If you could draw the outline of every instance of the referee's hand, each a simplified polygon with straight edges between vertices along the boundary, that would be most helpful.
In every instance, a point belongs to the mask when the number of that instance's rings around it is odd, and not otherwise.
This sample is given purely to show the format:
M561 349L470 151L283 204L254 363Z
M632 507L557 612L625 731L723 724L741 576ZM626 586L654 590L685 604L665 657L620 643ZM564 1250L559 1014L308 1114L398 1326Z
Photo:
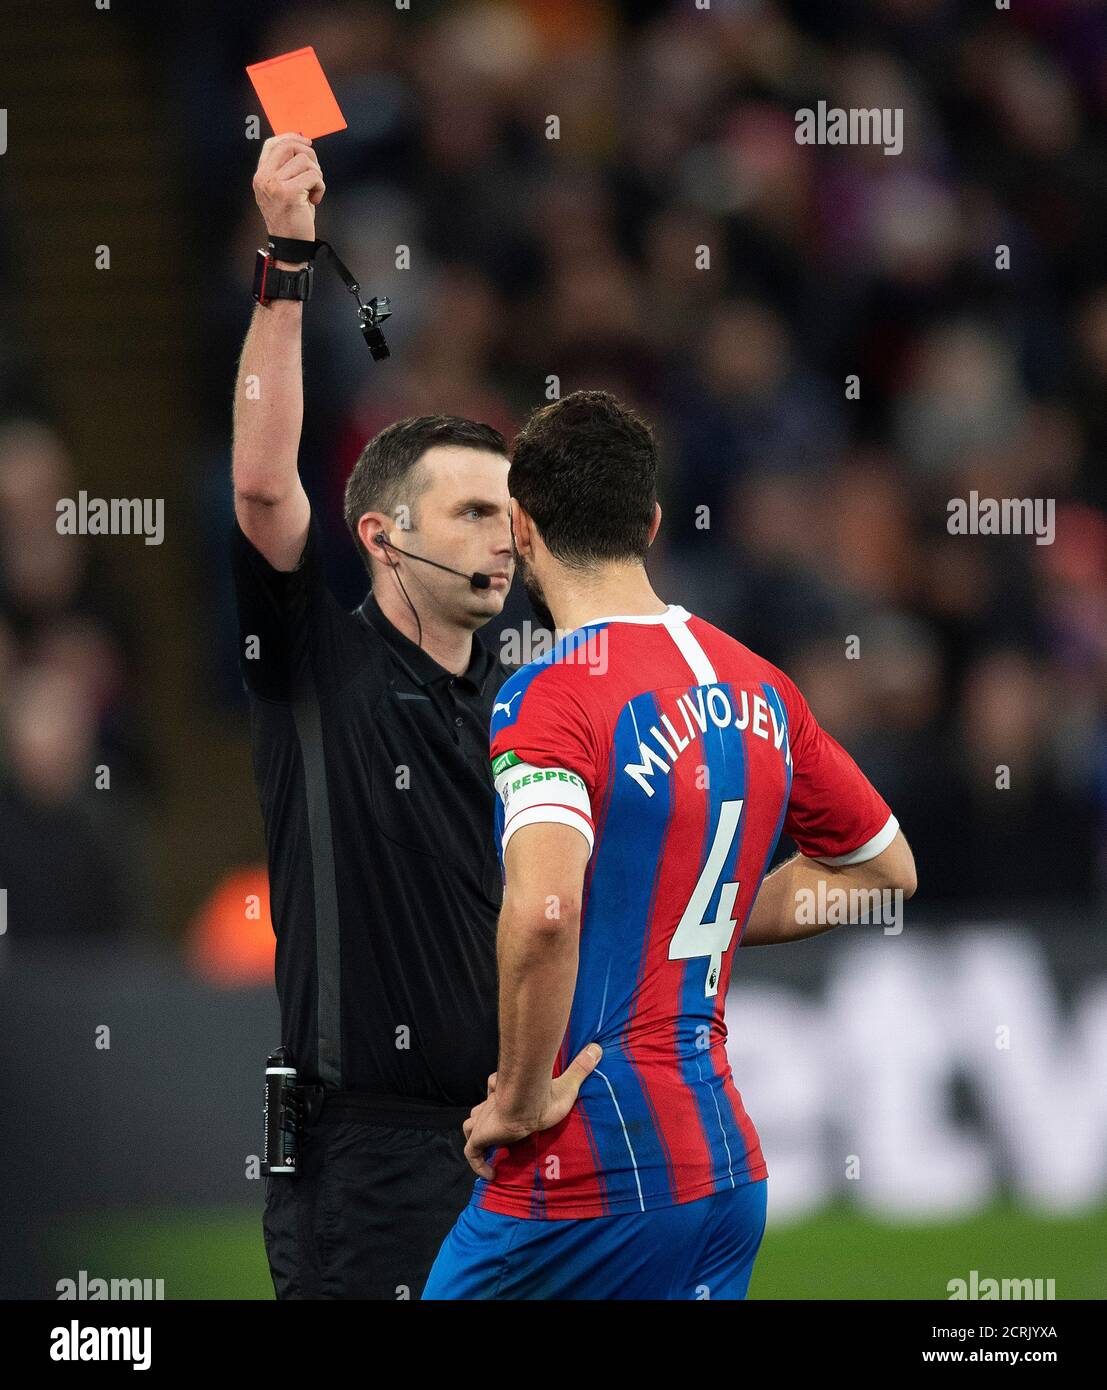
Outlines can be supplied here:
M601 1059L603 1050L598 1043L591 1043L579 1053L561 1075L551 1080L547 1099L536 1118L519 1119L502 1111L497 1098L498 1073L489 1074L487 1085L489 1098L474 1108L462 1128L466 1141L465 1156L476 1174L487 1179L495 1178L494 1169L484 1156L489 1150L517 1143L531 1134L551 1128L565 1118L576 1101L581 1085Z
M263 144L253 182L255 198L270 235L305 240L315 240L315 210L326 192L318 159L310 140L296 133L287 133L268 138Z

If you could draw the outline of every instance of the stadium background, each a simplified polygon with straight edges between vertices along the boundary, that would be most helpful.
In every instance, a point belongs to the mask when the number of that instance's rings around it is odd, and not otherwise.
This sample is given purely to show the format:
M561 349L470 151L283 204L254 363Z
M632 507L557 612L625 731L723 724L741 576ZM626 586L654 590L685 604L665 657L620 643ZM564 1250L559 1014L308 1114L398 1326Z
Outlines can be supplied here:
M724 0L641 3L327 4L4 0L0 33L0 95L9 134L0 174L0 881L9 894L0 951L0 1057L5 1078L0 1294L26 1297L78 1275L164 1278L167 1296L267 1296L256 1178L262 1057L276 1040L260 834L235 657L227 568L230 396L261 225L249 186L258 151L245 63L313 43L350 125L317 145L329 190L318 223L369 292L393 297L389 363L372 364L339 283L323 271L306 317L303 475L325 530L330 581L349 605L360 598L360 568L341 524L340 489L363 440L402 414L456 411L512 431L548 388L610 387L656 422L664 457L664 528L650 565L658 589L784 665L894 807L916 850L921 887L901 938L858 927L778 952L741 952L730 1003L737 1080L765 1143L774 1211L751 1297L943 1297L951 1277L1053 1277L1059 1298L1107 1293L1107 535L1106 10L1090 0L1020 0L1012 12L942 0ZM904 152L795 144L795 111L817 104L903 108ZM55 503L83 488L91 496L164 498L166 539L58 536ZM949 535L945 504L974 488L984 497L1056 498L1056 540ZM491 642L530 618L517 593Z

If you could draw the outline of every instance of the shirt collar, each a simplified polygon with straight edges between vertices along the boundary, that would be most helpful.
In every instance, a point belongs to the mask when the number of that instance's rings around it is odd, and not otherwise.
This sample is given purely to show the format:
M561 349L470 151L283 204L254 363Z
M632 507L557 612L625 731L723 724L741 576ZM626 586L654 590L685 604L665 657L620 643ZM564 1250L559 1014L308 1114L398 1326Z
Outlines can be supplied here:
M457 685L476 694L482 694L488 677L495 664L495 658L476 633L473 633L470 661L466 671L456 677L396 627L382 611L374 594L370 591L358 611L365 622L380 634L403 661L419 684L424 686L439 682L456 681Z
M604 616L591 619L564 635L569 636L584 629L606 624L621 623L648 625L687 621L692 615L680 605L669 604L665 612L658 614L619 616Z

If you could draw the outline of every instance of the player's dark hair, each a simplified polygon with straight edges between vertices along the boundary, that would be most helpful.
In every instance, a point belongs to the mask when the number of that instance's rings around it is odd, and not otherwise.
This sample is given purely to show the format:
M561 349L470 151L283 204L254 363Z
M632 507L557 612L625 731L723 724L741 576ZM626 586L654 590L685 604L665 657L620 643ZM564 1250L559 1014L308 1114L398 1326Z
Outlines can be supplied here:
M657 448L651 427L608 392L581 390L534 411L514 440L508 489L534 521L552 555L568 565L587 566L611 560L644 560L649 546L649 532L656 503Z
M426 451L435 445L450 445L490 451L507 456L507 447L503 435L492 426L456 416L434 415L405 418L384 428L365 445L347 481L344 498L344 517L367 571L372 572L367 552L358 534L358 521L367 512L376 511L396 516L401 506L407 506L414 519L417 501L430 483L425 471L419 466Z

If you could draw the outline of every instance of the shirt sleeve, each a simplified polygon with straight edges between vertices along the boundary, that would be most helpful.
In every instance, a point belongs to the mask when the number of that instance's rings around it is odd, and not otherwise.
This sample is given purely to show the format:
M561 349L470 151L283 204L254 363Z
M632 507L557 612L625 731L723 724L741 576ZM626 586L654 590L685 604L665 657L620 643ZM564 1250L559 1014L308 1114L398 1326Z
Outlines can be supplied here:
M232 568L239 628L239 661L245 685L253 694L269 700L289 700L300 674L307 668L320 637L331 617L330 608L340 612L323 579L317 525L313 516L299 566L290 572L275 569L248 539L236 521L232 533Z
M553 666L536 673L526 668L508 680L494 702L490 739L493 777L500 803L497 819L502 852L517 829L536 823L559 823L573 826L587 839L590 854L594 846L593 798L597 784L597 733L578 691L559 667Z
M833 867L860 864L875 857L890 845L900 826L894 814L848 753L819 725L799 689L785 676L780 680L788 716L793 775L784 827L803 855Z

